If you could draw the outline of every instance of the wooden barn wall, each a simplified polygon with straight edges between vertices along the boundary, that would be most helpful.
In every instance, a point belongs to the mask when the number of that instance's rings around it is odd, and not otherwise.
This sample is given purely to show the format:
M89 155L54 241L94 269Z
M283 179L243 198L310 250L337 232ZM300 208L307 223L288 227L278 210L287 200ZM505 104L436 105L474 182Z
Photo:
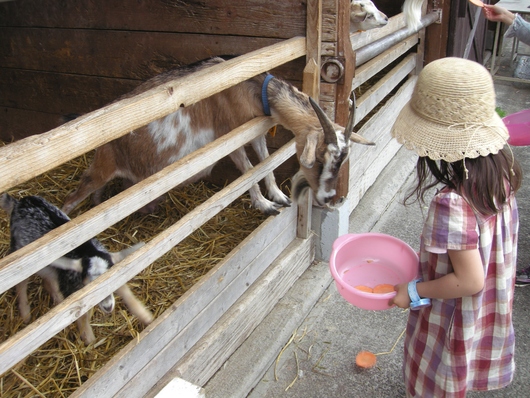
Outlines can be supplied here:
M7 141L50 130L61 124L61 116L69 114L82 114L99 108L129 91L148 78L176 66L187 64L215 55L240 55L298 35L305 36L306 20L306 2L287 0L264 1L258 0L213 0L205 1L159 0L142 0L126 3L115 0L94 0L86 3L62 0L19 0L9 2L0 2L0 111L0 139ZM294 82L301 82L304 60L300 59L280 69L277 74Z
M464 57L482 64L484 62L485 42L487 27L486 20L482 14L482 10L469 2L468 0L452 0L448 24L448 32L449 30L447 49L447 56ZM469 44L469 55L465 56L465 49Z

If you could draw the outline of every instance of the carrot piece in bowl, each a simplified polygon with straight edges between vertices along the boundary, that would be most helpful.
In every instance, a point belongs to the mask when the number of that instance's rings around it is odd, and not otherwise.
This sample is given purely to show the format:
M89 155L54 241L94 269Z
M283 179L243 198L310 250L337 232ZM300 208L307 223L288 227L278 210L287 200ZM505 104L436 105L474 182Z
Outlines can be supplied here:
M394 286L390 284L378 284L380 285L376 285L373 289L373 293L380 293L378 294L394 292Z
M374 292L372 288L364 285L358 285L354 288L357 289L361 291L369 293L373 293Z

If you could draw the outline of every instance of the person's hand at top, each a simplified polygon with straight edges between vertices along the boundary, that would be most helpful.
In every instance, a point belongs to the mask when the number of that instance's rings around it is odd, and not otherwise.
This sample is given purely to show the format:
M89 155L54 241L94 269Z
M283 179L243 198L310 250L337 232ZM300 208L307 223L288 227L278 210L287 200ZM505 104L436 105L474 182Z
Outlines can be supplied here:
M484 4L483 8L483 12L486 19L495 22L501 22L511 26L515 18L514 14L506 9L500 6L494 5Z

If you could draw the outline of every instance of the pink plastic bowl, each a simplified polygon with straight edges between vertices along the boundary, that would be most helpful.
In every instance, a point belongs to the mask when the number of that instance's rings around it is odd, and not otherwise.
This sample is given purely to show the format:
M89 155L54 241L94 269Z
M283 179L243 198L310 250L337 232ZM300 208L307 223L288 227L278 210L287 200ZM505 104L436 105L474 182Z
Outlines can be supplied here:
M504 123L508 129L509 135L508 143L513 146L525 146L530 145L530 108L507 116L502 119Z
M416 252L406 243L392 236L380 233L366 233L362 234L347 234L336 239L333 245L329 263L332 276L335 280L338 291L348 302L361 309L374 310L384 310L390 308L388 301L395 296L395 292L380 294L364 292L354 287L360 285L373 287L379 284L389 284L393 285L411 281L417 277L419 269L419 261Z

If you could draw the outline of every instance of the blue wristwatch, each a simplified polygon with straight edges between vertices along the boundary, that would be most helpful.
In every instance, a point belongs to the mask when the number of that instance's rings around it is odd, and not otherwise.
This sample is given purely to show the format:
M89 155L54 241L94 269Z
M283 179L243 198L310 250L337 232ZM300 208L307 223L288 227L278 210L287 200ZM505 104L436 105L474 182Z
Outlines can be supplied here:
M416 310L430 305L432 301L428 298L420 298L419 294L418 294L416 286L417 282L421 282L423 280L419 279L417 279L408 283L408 292L410 300L411 300L410 307L411 310Z

